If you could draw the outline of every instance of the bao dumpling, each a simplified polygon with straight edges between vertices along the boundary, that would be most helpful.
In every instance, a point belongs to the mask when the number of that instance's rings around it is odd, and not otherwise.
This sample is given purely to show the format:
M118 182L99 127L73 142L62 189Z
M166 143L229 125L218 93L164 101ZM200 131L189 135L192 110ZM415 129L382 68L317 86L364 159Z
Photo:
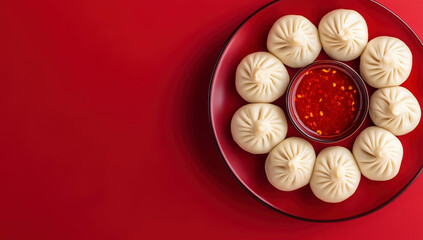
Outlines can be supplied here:
M248 102L273 102L284 94L289 82L289 76L287 70L280 60L271 54L266 52L258 52L247 55L240 63L236 71L236 88L241 97Z
M303 67L311 63L316 59L320 52L322 47L320 42L317 28L305 17L297 15L287 15L277 20L273 25L268 35L267 42L267 47L269 51L276 56L286 65L290 67L297 68Z
M231 122L231 130L233 138L240 147L246 151L255 154L269 153L274 146L282 141L285 137L287 133L287 123L285 115L281 108L272 104L257 103L253 104L249 104L245 105L236 111Z
M374 92L370 99L370 103L369 114L375 125L386 129L397 136L407 134L416 128L421 118L421 110L418 101L410 91L403 87L397 86L396 87L382 88Z
M406 44L402 41L393 37L381 36L373 39L368 43L360 59L360 72L364 80L373 87L378 88L401 85L407 79L410 74L412 66L412 53Z
M351 152L346 148L338 146L330 147L324 149L318 154L310 183L311 189L315 195L317 197L323 201L333 203L337 203L343 201L351 196L356 190L359 184L361 177L361 173Z
M371 126L362 131L355 141L353 147L353 154L363 175L369 179L379 181L389 180L396 176L399 171L401 165L403 154L403 150L402 145L398 138L388 131L382 128Z
M337 9L326 14L321 20L318 27L319 29L320 38L324 50L331 58L342 61L349 61L357 58L364 50L368 41L368 28L365 19L357 12L353 10L343 9Z
M312 173L316 157L314 149L310 143L303 139L295 137L291 137L284 140L271 151L268 156L265 163L265 172L270 183L276 188L283 191L291 191L303 187L309 183Z

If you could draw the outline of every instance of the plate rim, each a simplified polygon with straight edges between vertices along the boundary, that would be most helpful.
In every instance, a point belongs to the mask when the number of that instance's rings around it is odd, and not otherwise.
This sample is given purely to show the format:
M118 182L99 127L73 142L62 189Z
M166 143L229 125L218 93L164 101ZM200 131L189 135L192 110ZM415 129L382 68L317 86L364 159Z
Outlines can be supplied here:
M404 193L414 182L421 173L423 169L423 162L422 164L417 172L408 183L390 198L378 206L362 213L343 218L333 219L316 219L300 217L280 210L263 200L255 194L238 178L229 165L222 152L221 147L215 132L214 123L211 116L211 93L216 71L224 51L229 43L242 26L255 15L264 9L283 0L274 0L259 8L252 13L239 24L227 39L221 48L211 74L208 91L208 114L210 130L211 130L214 142L220 157L228 171L235 180L247 193L257 201L268 208L280 214L299 220L310 222L326 223L329 222L341 222L355 219L366 216L383 208L392 202ZM390 9L375 0L365 0L380 7L395 17L413 34L423 48L423 43L421 40L411 27L402 19Z

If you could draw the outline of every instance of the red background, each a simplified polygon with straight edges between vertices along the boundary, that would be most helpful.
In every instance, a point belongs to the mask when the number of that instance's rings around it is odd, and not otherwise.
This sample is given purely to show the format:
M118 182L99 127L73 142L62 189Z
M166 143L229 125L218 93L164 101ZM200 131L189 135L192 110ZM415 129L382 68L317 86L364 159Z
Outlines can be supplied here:
M218 1L160 1L106 0L24 1L0 1L0 194L0 239L150 239L154 238L217 239L303 239L308 237L318 239L371 237L376 239L421 238L423 214L422 199L423 181L421 176L402 196L386 207L366 217L339 223L312 223L295 220L272 211L257 202L237 184L223 164L214 145L207 117L207 90L212 69L221 47L234 29L249 15L267 2L250 0ZM419 36L423 36L421 13L423 2L418 0L402 1L381 1L405 20Z

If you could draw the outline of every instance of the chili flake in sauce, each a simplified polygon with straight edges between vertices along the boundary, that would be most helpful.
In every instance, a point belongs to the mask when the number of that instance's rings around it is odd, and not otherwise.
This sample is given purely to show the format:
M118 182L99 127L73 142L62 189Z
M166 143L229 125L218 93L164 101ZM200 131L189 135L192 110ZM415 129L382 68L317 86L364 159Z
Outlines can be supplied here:
M359 96L356 85L349 75L338 69L321 67L310 70L305 73L295 92L295 105L297 116L303 123L307 127L319 135L326 136L335 135L340 133L347 129L351 126L358 114L358 106Z

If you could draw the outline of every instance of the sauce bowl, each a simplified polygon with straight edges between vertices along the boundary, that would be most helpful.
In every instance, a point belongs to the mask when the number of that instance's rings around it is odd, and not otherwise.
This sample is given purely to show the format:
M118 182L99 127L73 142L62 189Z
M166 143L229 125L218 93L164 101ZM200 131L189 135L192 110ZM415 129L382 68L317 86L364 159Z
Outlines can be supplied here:
M352 135L362 124L364 121L368 112L369 106L369 97L367 88L365 83L359 74L343 62L331 60L322 60L311 63L300 70L293 78L290 83L287 90L286 99L288 116L295 127L305 136L315 141L325 143L334 143L345 139ZM306 120L302 119L304 116L299 116L299 110L296 102L301 95L297 93L302 82L310 72L321 70L320 69L324 70L326 73L328 68L335 73L338 71L348 78L355 86L357 102L352 101L354 113L349 124L338 131L325 134L320 130L313 129L310 124L306 124ZM327 83L325 88L318 85L311 85L312 87L309 93L314 93L311 91L319 91L319 93L324 93L327 97L325 105L332 115L332 116L338 114L334 105L333 109L331 104L340 104L336 99L337 97L333 90L328 88ZM325 123L320 120L320 127L332 127L327 124L335 124L337 123ZM307 99L307 101L311 103L312 106L316 106L316 102L320 99ZM309 116L305 116L306 118L319 117L312 114ZM325 79L321 79L321 81L332 81L326 77ZM337 90L342 92L347 91L342 85L342 90ZM322 117L324 112L319 112ZM347 110L345 106L345 111L351 111L351 109ZM339 112L339 114L346 114L343 112ZM333 84L335 89L336 84ZM313 122L314 126L317 125Z

